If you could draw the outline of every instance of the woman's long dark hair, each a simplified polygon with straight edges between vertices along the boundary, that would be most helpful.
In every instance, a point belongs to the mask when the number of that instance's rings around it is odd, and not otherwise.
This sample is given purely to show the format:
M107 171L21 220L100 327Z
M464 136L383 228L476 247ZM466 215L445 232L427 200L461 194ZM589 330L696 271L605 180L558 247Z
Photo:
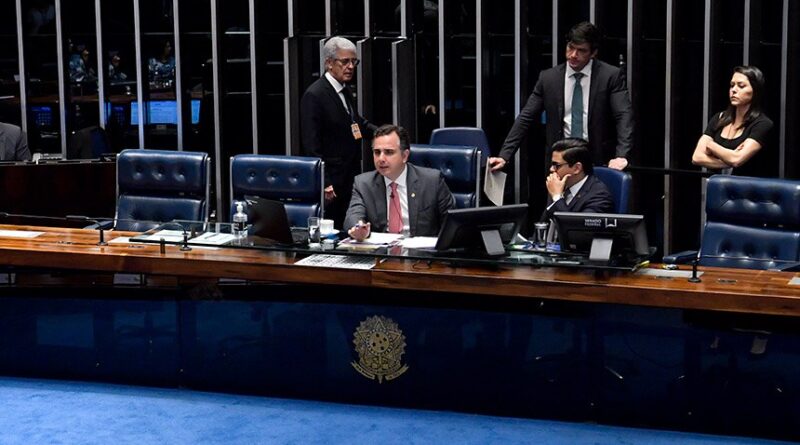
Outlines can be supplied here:
M747 77L753 91L751 103L749 108L745 115L744 120L740 128L744 128L752 122L756 120L762 114L761 109L761 99L765 85L764 76L761 70L753 65L748 66L738 66L733 69L734 73L740 73ZM735 121L736 109L734 106L729 104L727 108L722 114L717 125L716 130L720 130Z

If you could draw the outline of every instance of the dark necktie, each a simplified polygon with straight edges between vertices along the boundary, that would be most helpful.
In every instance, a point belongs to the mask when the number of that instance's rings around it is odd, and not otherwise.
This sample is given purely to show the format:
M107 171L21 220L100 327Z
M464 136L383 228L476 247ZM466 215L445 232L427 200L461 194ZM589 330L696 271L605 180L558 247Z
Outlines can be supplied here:
M351 118L351 120L355 121L354 116L354 109L352 103L352 95L348 86L346 85L342 88L342 93L345 99L346 107L347 107L347 111Z
M583 93L581 84L581 80L584 75L583 73L576 73L572 75L575 79L575 83L572 97L571 110L571 126L570 137L577 138L582 138L584 125L583 118Z

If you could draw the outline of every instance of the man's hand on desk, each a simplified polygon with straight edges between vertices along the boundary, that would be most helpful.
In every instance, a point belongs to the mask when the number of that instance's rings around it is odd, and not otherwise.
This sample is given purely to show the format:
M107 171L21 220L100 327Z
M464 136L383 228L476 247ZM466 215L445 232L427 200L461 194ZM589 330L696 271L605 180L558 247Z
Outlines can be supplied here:
M355 226L351 227L348 231L348 235L353 239L360 242L369 237L371 228L371 223L364 223L363 221L359 221Z

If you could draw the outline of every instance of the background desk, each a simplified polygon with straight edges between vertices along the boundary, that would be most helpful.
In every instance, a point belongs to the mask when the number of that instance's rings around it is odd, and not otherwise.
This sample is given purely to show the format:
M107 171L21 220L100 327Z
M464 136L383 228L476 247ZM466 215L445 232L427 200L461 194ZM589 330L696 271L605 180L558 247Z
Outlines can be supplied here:
M295 254L231 249L181 251L170 245L162 256L157 245L96 245L97 232L51 228L33 241L0 239L0 257L15 271L18 284L1 290L0 371L7 374L94 379L355 402L560 418L732 433L800 438L800 344L794 316L800 315L800 288L786 284L794 274L719 269L706 271L701 284L620 273L597 274L587 271L509 267L490 269L388 260L367 271L294 267ZM374 316L384 317L403 338L401 362L408 369L391 380L369 380L352 365L360 359L354 345L355 331ZM750 353L754 333L728 329L744 325L771 330L765 354ZM153 276L141 286L112 286L110 276L96 272L125 272ZM261 284L219 284L216 278L256 280ZM27 272L29 267L51 271L44 275Z

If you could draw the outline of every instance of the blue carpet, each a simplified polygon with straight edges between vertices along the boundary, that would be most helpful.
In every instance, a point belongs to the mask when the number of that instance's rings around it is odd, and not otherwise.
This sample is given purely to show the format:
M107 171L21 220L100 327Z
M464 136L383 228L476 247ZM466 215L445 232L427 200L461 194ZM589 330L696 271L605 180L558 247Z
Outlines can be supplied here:
M777 444L782 442L732 437L726 437L560 422L472 415L454 413L373 407L200 392L187 390L138 387L94 383L0 378L0 444L201 444L337 444L341 443L422 444L561 444L565 445L642 444L654 445L697 444Z

